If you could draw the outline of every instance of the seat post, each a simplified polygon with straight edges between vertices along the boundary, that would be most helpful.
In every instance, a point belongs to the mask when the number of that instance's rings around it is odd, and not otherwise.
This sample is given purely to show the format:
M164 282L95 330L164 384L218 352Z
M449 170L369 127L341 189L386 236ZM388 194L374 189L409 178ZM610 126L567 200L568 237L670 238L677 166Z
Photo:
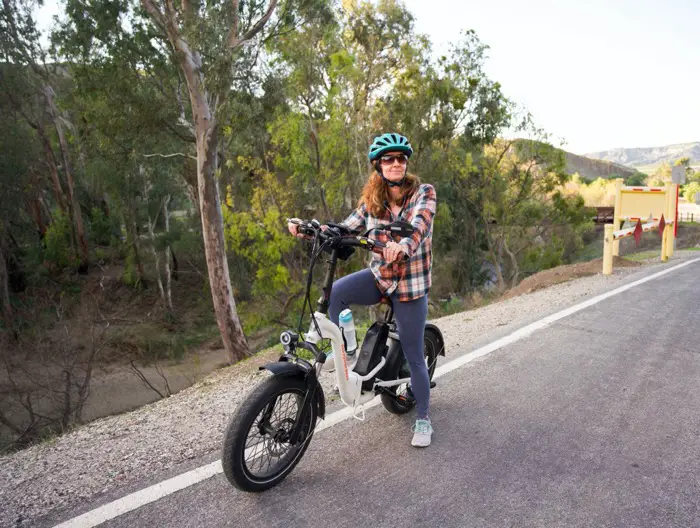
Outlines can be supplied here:
M389 305L389 307L385 315L385 322L389 323L390 322L392 321L393 317L393 304L392 306L390 302Z

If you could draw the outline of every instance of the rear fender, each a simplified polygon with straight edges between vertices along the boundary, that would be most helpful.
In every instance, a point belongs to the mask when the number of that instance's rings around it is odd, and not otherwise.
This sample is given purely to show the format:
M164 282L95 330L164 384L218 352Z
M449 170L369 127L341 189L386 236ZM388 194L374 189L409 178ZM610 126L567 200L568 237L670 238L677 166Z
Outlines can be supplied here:
M404 361L404 357L400 342L392 339L389 344L386 358L387 360L385 367L381 370L380 378L382 374L388 379L395 378L398 374L400 368ZM429 323L425 327L425 333L432 333L438 343L438 355L445 356L445 350L444 339L442 334L438 327L433 324Z
M439 328L433 324L427 323L425 327L425 333L430 333L434 334L439 344L439 348L438 355L445 356L445 348L444 339L442 334Z

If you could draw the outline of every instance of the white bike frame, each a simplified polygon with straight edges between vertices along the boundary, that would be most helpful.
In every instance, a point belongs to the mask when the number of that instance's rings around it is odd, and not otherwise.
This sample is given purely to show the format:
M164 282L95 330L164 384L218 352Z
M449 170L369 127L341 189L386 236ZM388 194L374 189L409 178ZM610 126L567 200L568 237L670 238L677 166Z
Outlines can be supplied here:
M320 336L312 320L310 329L306 336L306 341L315 345L322 339L330 339L332 347L336 379L341 399L344 404L354 409L362 406L375 398L374 390L362 393L362 384L376 375L386 363L386 357L382 357L378 365L364 377L349 369L347 359L343 337L340 328L336 325L324 314L316 311L314 315L321 334ZM408 383L411 378L404 378L395 380L375 382L374 386L390 387ZM389 339L398 339L398 335L390 335ZM317 363L317 368L323 364ZM360 417L355 414L356 419Z

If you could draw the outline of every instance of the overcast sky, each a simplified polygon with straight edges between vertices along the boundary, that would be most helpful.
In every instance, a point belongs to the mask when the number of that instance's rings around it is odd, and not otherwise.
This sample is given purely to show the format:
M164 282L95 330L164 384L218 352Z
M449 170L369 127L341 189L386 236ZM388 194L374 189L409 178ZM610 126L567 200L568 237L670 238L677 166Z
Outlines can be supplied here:
M486 71L493 80L499 81L510 98L526 107L546 131L566 141L566 149L579 154L618 147L646 147L700 141L700 0L502 0L490 2L479 0L405 0L406 5L415 16L417 30L430 36L436 52L446 52L449 42L457 41L462 30L473 29L490 48ZM40 26L47 27L52 15L59 11L56 0L47 0L39 15Z
M472 0L407 0L406 5L415 14L417 30L430 35L436 50L446 50L448 42L457 40L462 29L474 29L490 50L486 70L491 78L500 82L507 95L527 108L545 130L567 141L566 149L579 154L617 147L646 147L700 141L700 0L502 0L491 2Z

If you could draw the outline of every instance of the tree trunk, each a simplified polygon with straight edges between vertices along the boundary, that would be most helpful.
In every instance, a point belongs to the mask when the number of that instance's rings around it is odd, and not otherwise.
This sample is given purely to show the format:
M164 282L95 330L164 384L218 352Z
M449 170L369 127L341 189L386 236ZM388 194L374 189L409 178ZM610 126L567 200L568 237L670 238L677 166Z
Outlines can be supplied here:
M39 198L35 197L29 199L28 206L30 213L30 215L34 221L39 237L43 240L47 229L41 204Z
M139 286L144 285L144 276L143 265L140 259L138 239L138 235L136 227L136 219L135 208L133 202L133 197L129 197L128 200L126 224L127 238L127 247L129 247L132 252L133 258L133 264L135 268L136 278L135 284Z
M307 104L307 112L311 133L311 137L315 152L316 174L319 185L320 197L325 214L328 221L333 221L327 202L323 183L321 177L321 159L320 150L318 142L318 137L315 124L311 112L311 108Z
M41 209L43 215L46 220L46 223L50 225L53 221L53 217L50 209L44 197L42 196L38 199Z
M511 279L511 288L515 288L518 284L520 272L519 267L516 256L508 249L507 243L504 238L503 247L506 253L510 259L512 268Z
M191 200L197 209L199 209L199 201L197 179L197 165L195 161L187 157L183 160L183 178L186 184L187 192L188 196Z
M214 308L223 343L233 363L248 355L249 349L237 313L225 250L221 203L216 176L218 165L217 150L219 141L216 118L216 113L219 95L209 90L206 86L201 54L196 50L192 49L180 30L178 15L171 1L159 6L152 0L141 0L142 4L159 27L165 31L176 53L177 59L186 81L191 104L197 151L197 187L205 253ZM227 37L227 52L232 52L245 44L258 34L269 20L277 5L278 0L271 0L264 15L243 33L239 34L239 2L234 0L232 7L232 20ZM220 97L226 97L229 88L221 88Z
M155 262L155 271L157 282L162 300L164 304L166 304L165 294L160 270L160 259L159 254L156 248L156 241L155 237L154 228L155 221L151 220L150 214L149 213L148 224L148 229L151 240L152 245L151 246L152 252L154 256Z
M194 121L197 153L197 172L198 196L206 261L214 310L224 346L232 363L238 362L249 355L249 349L237 313L225 250L221 202L216 177L216 171L218 167L218 146L219 140L215 113L217 105L216 97L210 103L210 95L206 89L202 72L201 56L198 52L191 50L185 40L175 36L176 32L172 31L173 44L179 52L180 64L187 82Z
M489 246L489 255L494 266L497 280L497 290L501 293L505 291L506 285L505 280L502 273L500 262L496 254L493 249Z
M172 282L170 262L171 258L171 248L169 239L165 251L165 263L166 285L167 304L170 311L173 312L172 297L172 290L171 286ZM170 195L167 195L163 202L163 210L166 234L170 232L169 225L169 215L168 206L170 199Z
M55 199L59 207L64 214L68 214L66 203L65 193L62 189L55 157L50 142L44 133L43 129L39 129L38 132L44 151L47 165L48 165L53 185Z
M173 279L177 281L179 278L178 271L179 273L179 266L178 261L174 252L171 246L167 246L170 252L172 257L172 261L173 265L171 274Z
M0 297L2 304L3 321L8 332L11 332L13 328L13 319L12 308L10 303L8 281L9 277L6 262L6 257L4 249L4 239L2 232L0 232L0 237L3 237L0 241Z
M111 209L109 203L110 199L108 193L104 191L101 201L101 206L104 213L105 213L106 217L110 217L111 215Z
M193 93L193 104L196 128L198 168L198 191L203 236L208 273L214 308L224 346L232 363L237 362L249 355L249 349L237 313L225 251L221 203L216 178L218 136L214 120L205 97L200 94L195 103L197 94Z
M81 209L79 201L75 195L75 186L69 153L68 146L62 124L54 100L54 92L50 85L46 84L44 88L45 96L47 101L50 114L53 120L58 135L59 141L69 193L69 201L72 208L73 218L76 230L77 239L80 263L78 269L79 273L87 273L89 265L89 253Z
M56 201L62 213L71 219L72 215L66 203L68 201L61 185L56 159L50 141L45 132L43 125L37 127L37 131L40 137L44 151L47 165L48 165L54 189L54 193ZM75 224L71 220L70 225L71 244L73 248L77 248Z
M494 250L494 241L491 236L491 230L488 223L488 219L484 218L484 230L486 239L488 246L488 250L487 252L494 266L498 285L497 286L498 292L502 293L506 289L506 285L501 268L501 261Z

